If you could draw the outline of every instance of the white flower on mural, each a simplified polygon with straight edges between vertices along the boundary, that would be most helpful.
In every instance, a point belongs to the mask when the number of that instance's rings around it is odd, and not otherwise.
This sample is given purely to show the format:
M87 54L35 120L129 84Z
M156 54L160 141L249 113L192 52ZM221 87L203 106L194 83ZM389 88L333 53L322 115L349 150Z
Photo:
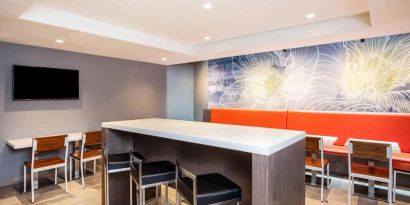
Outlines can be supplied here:
M398 35L390 37L390 36L368 39L364 42L356 41L349 41L340 43L336 46L339 50L333 53L333 57L328 59L328 69L338 72L334 80L334 84L338 90L338 96L335 98L328 98L322 103L327 105L325 110L354 111L389 112L410 112L410 90L409 86L410 80L410 35Z
M319 55L318 47L306 47L308 48L292 49L285 52L279 51L241 56L233 62L233 75L236 81L228 87L220 98L219 103L227 107L269 108L286 109L291 104L297 104L307 93L309 87L309 83L318 61Z
M209 74L209 87L210 107L215 106L269 109L289 109L312 110L339 111L397 112L408 113L410 109L410 34L397 35L367 39L363 42L358 40L308 47L291 49L285 52L281 51L266 52L210 61Z

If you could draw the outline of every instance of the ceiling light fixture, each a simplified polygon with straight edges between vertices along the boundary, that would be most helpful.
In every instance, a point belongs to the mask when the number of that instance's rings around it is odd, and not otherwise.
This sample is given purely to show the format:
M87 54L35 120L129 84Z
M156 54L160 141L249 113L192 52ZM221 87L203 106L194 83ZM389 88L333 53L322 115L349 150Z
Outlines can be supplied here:
M206 36L205 35L204 40L210 40L212 38L210 36Z
M163 61L167 61L167 58L164 57L160 59Z
M60 44L64 43L64 40L60 39L56 39L55 42Z
M307 19L311 19L315 18L315 13L309 13L311 14L307 14L306 17Z
M203 6L204 9L211 9L213 5L211 3L207 2L208 3L204 3Z

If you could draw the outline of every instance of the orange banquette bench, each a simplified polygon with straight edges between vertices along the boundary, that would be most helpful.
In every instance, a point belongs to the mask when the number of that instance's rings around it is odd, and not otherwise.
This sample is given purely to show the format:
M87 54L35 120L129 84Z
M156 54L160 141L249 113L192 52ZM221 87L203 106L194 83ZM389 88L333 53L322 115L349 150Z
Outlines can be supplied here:
M258 110L242 109L220 108L212 108L210 112L210 122L215 123L220 123L283 129L300 130L304 131L308 134L338 137L338 139L333 145L325 146L325 150L326 154L347 155L347 149L344 145L349 138L385 141L398 143L402 153L394 153L393 156L395 163L410 163L410 114L386 113L375 113L333 112L311 111L275 110ZM333 160L339 161L339 165L333 163L336 167L331 169L336 170L342 170L337 174L341 175L345 172L347 161L345 164L346 157Z
M370 140L374 140L394 142L398 143L401 151L410 153L410 114L384 113L373 113L329 112L296 111L295 111L288 111L287 116L287 129L298 130L304 130L306 133L311 134L327 136L334 136L338 138L335 145L344 146L349 138L354 138Z
M406 153L410 153L410 114L386 113L364 113L342 112L326 112L304 111L282 110L257 110L243 109L221 108L213 108L211 111L210 123L218 123L251 126L305 131L307 134L329 136L337 137L339 139L335 142L335 146L344 146L349 138L353 138L394 142L398 143L402 152ZM338 153L338 149L342 153L344 152L343 148L334 148L335 152Z
M287 119L287 110L255 110L239 109L217 108L213 108L211 111L211 117L210 122L214 123L229 124L261 127L282 129L286 129Z

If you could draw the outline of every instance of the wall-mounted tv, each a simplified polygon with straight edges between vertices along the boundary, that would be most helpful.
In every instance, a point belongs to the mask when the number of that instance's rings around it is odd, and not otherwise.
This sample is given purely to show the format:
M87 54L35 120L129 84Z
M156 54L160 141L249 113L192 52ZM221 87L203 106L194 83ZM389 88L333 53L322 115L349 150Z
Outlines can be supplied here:
M13 100L62 100L79 99L79 71L75 70L41 67L24 66L20 65L13 65Z

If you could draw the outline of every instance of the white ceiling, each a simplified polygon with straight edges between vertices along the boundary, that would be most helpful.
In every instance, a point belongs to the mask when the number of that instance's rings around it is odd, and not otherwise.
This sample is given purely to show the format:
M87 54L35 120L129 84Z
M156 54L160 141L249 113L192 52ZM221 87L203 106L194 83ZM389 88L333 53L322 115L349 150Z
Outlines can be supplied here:
M0 3L0 41L10 42L65 50L120 58L162 64L176 64L249 53L360 38L399 33L410 32L410 1L406 0L387 1L383 0L235 0L170 0L164 1L146 0L3 0ZM204 9L201 5L206 2L214 4L212 9ZM315 13L317 18L311 19L305 18L308 13ZM54 43L57 38L65 40L63 44ZM210 36L211 40L204 40L204 36ZM161 61L165 56L168 61Z

